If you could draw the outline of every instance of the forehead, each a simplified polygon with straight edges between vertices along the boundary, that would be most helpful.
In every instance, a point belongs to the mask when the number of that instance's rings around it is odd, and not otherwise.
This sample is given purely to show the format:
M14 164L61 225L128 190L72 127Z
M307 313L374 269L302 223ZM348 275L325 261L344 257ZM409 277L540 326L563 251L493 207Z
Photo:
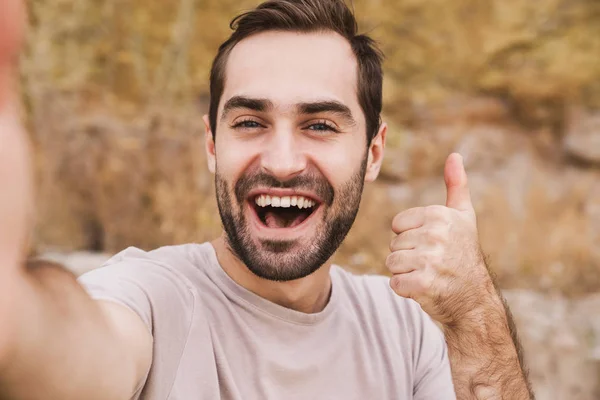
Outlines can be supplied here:
M283 107L300 102L326 98L339 101L350 107L355 114L359 109L357 94L357 62L350 45L342 36L332 32L300 33L276 31L257 34L243 40L234 47L230 54L227 62L224 92L220 101L221 105L233 96L245 96L270 99L277 107Z

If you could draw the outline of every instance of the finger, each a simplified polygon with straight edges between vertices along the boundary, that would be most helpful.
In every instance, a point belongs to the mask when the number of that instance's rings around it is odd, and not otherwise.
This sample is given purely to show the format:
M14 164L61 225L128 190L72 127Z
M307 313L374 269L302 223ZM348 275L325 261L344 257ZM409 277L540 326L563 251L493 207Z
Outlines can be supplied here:
M403 250L414 250L423 240L422 233L419 228L404 231L397 235L391 240L390 245L390 251L393 252Z
M385 264L388 270L393 274L401 274L411 272L418 268L418 256L414 250L399 250L391 253L387 256Z
M391 277L390 282L390 286L395 293L404 298L409 298L417 300L419 298L429 290L428 284L424 278L423 274L419 271L412 271L412 272L401 274L397 274Z
M396 215L392 221L392 229L394 233L399 234L405 231L421 227L425 221L425 212L423 207L417 207L408 209Z
M11 89L11 77L14 67L14 63L20 47L25 20L25 16L23 4L22 0L2 0L0 7L1 11L0 14L0 109L4 108L7 103L8 96Z
M467 180L467 176L464 168L463 159L458 153L453 153L448 157L445 165L444 174L445 183L447 188L447 197L446 206L455 209L462 211L472 210L471 198Z
M21 0L2 0L0 8L2 9L2 13L0 13L0 63L1 63L16 56L17 53L20 46L25 22L24 2Z

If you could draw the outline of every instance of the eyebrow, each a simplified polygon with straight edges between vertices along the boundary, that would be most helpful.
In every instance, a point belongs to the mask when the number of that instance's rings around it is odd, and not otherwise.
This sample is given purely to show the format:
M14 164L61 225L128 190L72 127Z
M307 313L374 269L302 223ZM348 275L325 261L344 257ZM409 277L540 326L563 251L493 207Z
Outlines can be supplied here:
M296 106L298 113L307 115L323 113L331 113L339 115L350 123L354 125L356 122L349 107L339 101L333 100L324 100L320 101L298 103ZM221 120L225 120L228 114L235 109L247 109L259 112L265 112L273 109L274 105L270 100L261 98L253 98L242 96L233 96L224 104Z
M300 114L306 114L331 113L340 115L342 118L346 119L348 123L354 124L356 123L351 111L349 107L338 101L332 100L327 100L323 101L320 101L304 103L301 103L297 105Z
M221 118L222 121L227 117L228 113L235 109L247 109L255 111L262 112L269 110L273 108L273 104L270 100L257 98L250 98L242 96L234 96L227 101L224 106Z

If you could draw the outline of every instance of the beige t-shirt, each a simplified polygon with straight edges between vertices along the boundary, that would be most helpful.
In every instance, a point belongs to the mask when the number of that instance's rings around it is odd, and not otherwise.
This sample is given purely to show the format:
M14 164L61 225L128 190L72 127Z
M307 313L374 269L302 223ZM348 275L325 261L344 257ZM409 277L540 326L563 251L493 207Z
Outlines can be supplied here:
M215 399L234 400L391 399L446 400L455 399L444 337L439 329L414 301L400 298L390 289L388 278L377 276L356 276L336 266L331 268L332 290L330 301L322 312L311 314L301 313L267 301L235 283L221 268L211 243L164 247L150 252L130 248L116 255L104 266L82 276L79 280L93 298L118 302L130 308L140 316L154 337L153 360L146 381L132 399L159 400L184 400Z

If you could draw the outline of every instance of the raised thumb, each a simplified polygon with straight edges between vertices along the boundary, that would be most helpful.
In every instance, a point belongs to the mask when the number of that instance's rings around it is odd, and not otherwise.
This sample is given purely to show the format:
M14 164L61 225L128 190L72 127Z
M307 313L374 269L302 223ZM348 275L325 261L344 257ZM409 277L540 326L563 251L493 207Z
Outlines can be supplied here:
M455 209L463 211L472 210L472 206L466 172L464 168L463 159L461 155L457 153L453 153L446 160L444 172L444 178L447 190L446 206Z

